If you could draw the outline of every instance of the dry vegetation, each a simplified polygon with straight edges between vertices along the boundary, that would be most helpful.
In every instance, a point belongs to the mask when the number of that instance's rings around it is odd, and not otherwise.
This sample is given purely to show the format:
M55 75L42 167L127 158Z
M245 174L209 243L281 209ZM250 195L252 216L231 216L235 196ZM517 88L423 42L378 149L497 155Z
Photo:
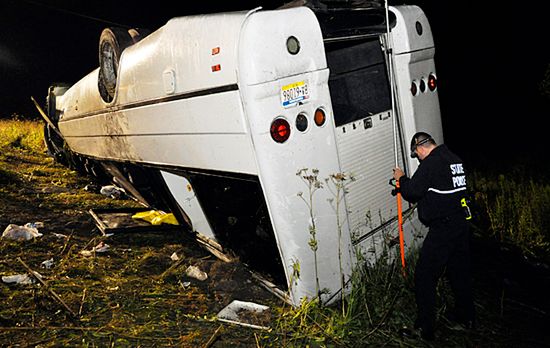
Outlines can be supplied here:
M133 200L114 200L84 189L90 181L55 163L45 154L41 134L42 126L39 122L0 120L0 232L10 224L22 225L42 221L41 237L28 241L0 240L0 276L28 273L29 268L43 275L43 283L20 285L0 283L0 298L4 299L0 312L0 346L157 347L349 347L378 346L420 347L549 347L550 334L546 330L550 307L546 299L550 278L547 273L529 273L519 265L526 259L520 254L502 253L501 243L512 238L488 239L487 235L495 237L500 227L489 221L478 225L474 247L474 286L479 322L478 330L470 332L452 330L448 322L441 318L437 341L432 344L399 335L399 328L412 325L415 314L411 277L403 280L395 264L381 262L371 268L360 270L354 275L353 293L336 307L323 307L313 300L293 309L283 305L251 278L242 264L222 262L203 250L182 230L169 232L123 233L108 237L102 235L88 213L89 209L139 207ZM262 317L261 326L271 326L269 332L218 322L215 314L235 299L270 305L271 318ZM509 214L505 209L495 210L499 192L498 187L476 178L477 188L483 199L479 214L501 213L495 221L503 221ZM442 314L451 302L448 285L441 281L438 294L438 313ZM193 264L208 274L208 280L201 281L185 276L185 268ZM83 256L80 251L90 250L101 242L109 244L109 251ZM546 251L547 239L537 239L535 252ZM545 227L544 223L521 225L520 229ZM41 263L53 258L53 268L42 268ZM181 258L178 262L169 258L174 252ZM535 230L548 235L546 227ZM508 224L510 231L516 231L516 225ZM410 255L409 265L414 265L414 255ZM536 197L547 197L547 185L543 194Z
M130 207L139 207L133 200L114 200L84 189L90 182L56 163L45 154L41 135L41 124L37 122L0 120L0 230L4 231L8 224L22 225L34 222L43 222L44 227L39 229L43 236L27 241L0 240L0 276L27 274L26 265L43 276L44 284L21 285L0 283L0 298L4 299L0 312L0 346L114 346L118 347L155 346L201 347L210 342L214 346L256 346L255 330L216 322L215 314L234 299L253 301L270 305L275 299L250 278L246 269L239 262L227 263L220 261L199 247L183 230L126 234L104 237L96 227L88 213L88 209ZM208 274L208 280L201 281L185 276L185 269L190 265L195 265ZM102 241L110 246L108 252L82 256L81 250L90 250ZM53 258L53 267L49 269L42 268L40 263ZM175 252L181 261L173 261L170 257ZM215 340L210 340L216 331Z

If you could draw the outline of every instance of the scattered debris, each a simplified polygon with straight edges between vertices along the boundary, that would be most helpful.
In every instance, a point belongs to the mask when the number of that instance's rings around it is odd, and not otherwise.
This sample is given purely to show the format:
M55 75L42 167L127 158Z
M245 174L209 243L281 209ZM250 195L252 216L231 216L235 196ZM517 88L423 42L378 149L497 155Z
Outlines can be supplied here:
M51 259L46 260L41 263L41 267L47 269L49 269L53 267L54 263L54 259L53 258L49 258Z
M167 269L157 278L161 280L162 280L167 276L169 275L182 264L185 259L184 258L180 258L180 259L176 261Z
M27 270L28 274L32 276L42 284L47 290L53 298L61 304L64 308L72 317L77 319L78 315L70 309L67 305L59 296L59 295L50 288L47 282L42 279L43 278L39 273L34 271L19 257L17 259L19 263L23 265L23 267Z
M39 148L40 152L15 151L0 157L0 205L4 206L0 215L0 298L4 299L0 317L0 345L59 346L74 346L80 343L89 346L171 346L202 347L219 325L224 326L211 348L239 346L254 341L253 331L216 321L216 313L234 298L259 302L258 297L271 299L271 295L262 289L249 286L213 291L209 283L216 279L230 279L239 285L247 275L242 263L212 270L210 265L220 263L196 243L185 227L166 224L155 226L145 221L131 218L136 212L150 210L131 199L113 200L99 194L100 185L95 195L82 189L89 180L50 162ZM35 221L43 221L45 228L36 227L43 236L27 241L15 241L1 237L8 224L24 225ZM47 289L29 274L34 284L23 285L4 283L1 277L28 273L17 261L18 256L43 276L48 285ZM204 282L185 276L185 270L192 263L208 273L208 279ZM101 241L110 245L110 251L86 258L80 254L80 250L90 250ZM87 212L93 209L102 220L109 220L104 234ZM163 281L157 281L158 276L174 264L178 264ZM51 258L55 259L52 269L41 268L41 262ZM16 176L36 172L33 180L17 180ZM118 220L112 218L111 212L120 213L126 211ZM175 250L180 260L174 262L169 258ZM43 124L38 123L38 129L42 132ZM197 318L184 316L190 312Z
M176 252L175 252L170 256L171 260L176 261L178 261L180 259Z
M28 274L15 274L17 275L2 276L2 281L7 284L15 284L24 285L33 284L36 282L35 279ZM39 273L35 272L37 276L42 277Z
M194 278L199 280L202 281L206 280L208 277L208 275L204 272L200 270L197 266L191 265L186 269L185 274L189 277Z
M268 306L257 304L252 302L248 302L236 300L233 300L230 304L221 310L217 315L219 321L230 323L253 328L268 330L268 326L271 321L271 312Z
M150 209L139 208L118 208L92 209L88 211L93 218L96 225L104 235L111 233L117 234L120 233L156 232L167 232L183 228L179 225L165 224L157 225L152 225L150 221L135 218L134 215L150 211Z
M201 244L202 246L219 259L225 262L233 262L234 258L227 254L222 251L223 249L221 245L214 240L198 233L195 237L196 237L197 242Z
M111 247L107 244L103 242L100 242L99 244L95 246L90 250L84 250L80 251L80 254L87 257L90 256L91 256L96 253L102 253L107 252L110 248Z
M108 186L103 186L100 190L100 194L109 197L113 199L118 199L122 198L126 194L125 190L114 185L106 185Z
M179 225L179 224L173 213L166 213L162 211L158 210L151 210L137 213L132 216L133 219L139 219L144 220L149 222L153 225L160 225L164 223L174 225Z
M2 235L2 238L17 240L28 240L42 236L42 234L38 232L37 225L36 223L31 224L29 223L24 226L21 226L13 224L9 224L4 231Z

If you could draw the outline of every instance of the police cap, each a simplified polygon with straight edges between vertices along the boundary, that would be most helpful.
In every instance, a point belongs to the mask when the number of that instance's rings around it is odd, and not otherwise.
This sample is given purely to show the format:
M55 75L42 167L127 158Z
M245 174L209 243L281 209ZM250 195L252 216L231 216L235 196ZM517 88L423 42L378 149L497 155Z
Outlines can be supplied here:
M420 145L422 145L426 143L431 142L435 144L435 142L431 135L427 133L423 132L417 132L412 138L410 147L411 153L411 157L413 158L417 158L418 156L416 152L416 148Z

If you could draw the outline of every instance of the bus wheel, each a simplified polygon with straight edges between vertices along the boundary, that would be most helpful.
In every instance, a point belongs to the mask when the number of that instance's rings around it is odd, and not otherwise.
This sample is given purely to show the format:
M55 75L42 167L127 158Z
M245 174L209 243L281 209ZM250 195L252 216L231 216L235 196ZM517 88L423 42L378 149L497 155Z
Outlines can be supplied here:
M134 44L138 42L151 33L151 31L147 29L143 28L131 28L133 29L129 29L128 32L132 39L132 41Z
M132 37L128 31L122 28L113 27L104 29L101 33L99 47L99 67L98 86L100 94L105 102L111 102L114 98L117 82L118 69L120 57L124 49L134 43Z

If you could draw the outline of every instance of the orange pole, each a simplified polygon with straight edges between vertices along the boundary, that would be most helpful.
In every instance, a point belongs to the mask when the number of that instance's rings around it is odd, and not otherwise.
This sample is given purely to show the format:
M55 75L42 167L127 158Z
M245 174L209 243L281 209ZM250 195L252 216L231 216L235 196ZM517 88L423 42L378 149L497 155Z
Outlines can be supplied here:
M405 261L404 240L403 223L402 212L402 208L401 195L399 191L400 186L399 181L400 180L396 180L397 199L398 221L399 238L400 246L401 259L403 275L406 275L405 268Z

